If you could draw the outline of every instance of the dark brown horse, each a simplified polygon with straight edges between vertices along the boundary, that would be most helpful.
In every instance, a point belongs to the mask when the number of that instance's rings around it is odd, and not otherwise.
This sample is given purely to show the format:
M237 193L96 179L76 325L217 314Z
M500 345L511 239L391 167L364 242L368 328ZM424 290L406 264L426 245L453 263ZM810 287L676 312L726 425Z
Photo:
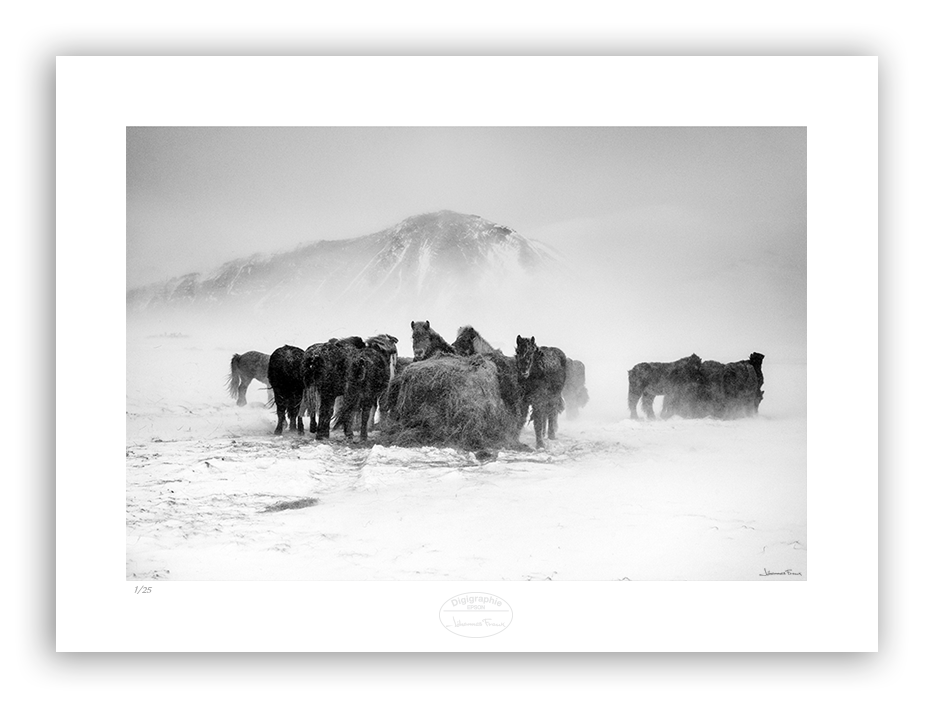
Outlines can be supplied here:
M470 325L466 325L459 328L456 339L451 345L455 353L464 356L475 354L488 354L501 351L495 348L488 342Z
M663 419L667 419L674 415L679 415L685 418L695 418L707 415L701 412L705 407L707 382L700 357L694 354L669 364L662 385L664 397L661 415ZM650 401L648 410L652 411L652 405Z
M759 404L763 397L762 386L763 381L761 368L763 356L754 352L749 359L725 364L713 361L705 361L702 366L706 384L704 397L700 403L701 413L718 418L736 418L757 415Z
M348 371L342 405L333 428L341 426L347 431L346 423L360 420L360 439L365 442L368 438L368 428L373 425L375 414L381 399L388 389L389 383L395 374L397 354L396 346L397 338L384 334L367 339L365 348L352 350L348 357Z
M710 360L699 363L692 362L674 367L669 374L663 413L664 418L676 414L688 418L698 418L709 417L727 419L756 415L759 404L763 397L762 386L763 382L762 367L763 355L753 352L749 359L725 364Z
M589 402L589 395L586 385L586 371L585 366L582 362L568 358L566 369L566 378L562 396L565 403L565 413L569 419L576 419L581 409Z
M431 328L429 321L411 321L414 361L421 361L437 354L455 354L454 350L443 337Z
M303 352L300 348L289 345L285 345L275 350L270 356L268 374L269 384L272 388L276 406L278 422L275 431L275 435L281 435L287 418L290 430L303 434L303 422L299 412L303 397L304 389L302 371Z
M535 341L535 337L524 338L517 334L515 363L518 381L522 395L521 411L523 420L531 406L537 448L544 447L543 435L547 426L548 439L555 439L557 434L557 416L563 409L562 391L565 383L567 358L561 349L553 347L539 347Z
M760 403L764 397L763 389L764 377L762 371L762 363L765 358L763 354L754 351L749 357L750 362L754 368L756 373L758 384L758 388L755 399L755 408L757 412Z
M267 386L268 404L274 397L267 377L270 356L257 351L249 351L242 354L234 354L230 363L231 371L227 380L229 395L236 400L238 406L246 405L245 393L250 383L255 379Z
M351 337L340 340L333 338L325 343L318 343L307 348L302 359L301 370L306 399L312 407L314 401L318 402L316 421L316 441L330 438L331 422L335 407L335 400L344 394L347 382L348 360L352 352L364 348L365 344L360 337ZM345 438L352 438L351 421L347 420L344 424Z
M655 419L653 403L656 396L667 396L670 375L675 368L696 367L700 368L701 360L697 355L693 354L674 362L645 362L637 364L628 372L629 386L628 400L631 418L638 419L637 406L641 399L643 411L648 419Z

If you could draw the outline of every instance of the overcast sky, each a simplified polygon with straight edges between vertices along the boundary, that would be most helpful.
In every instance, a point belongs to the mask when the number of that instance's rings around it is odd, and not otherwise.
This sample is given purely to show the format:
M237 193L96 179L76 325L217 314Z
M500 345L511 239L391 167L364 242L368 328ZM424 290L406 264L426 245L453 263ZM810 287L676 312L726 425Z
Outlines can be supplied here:
M377 232L415 214L445 209L480 215L573 254L597 253L604 268L624 268L633 273L657 269L659 257L696 263L700 254L718 255L712 263L732 263L766 256L788 268L805 270L805 128L129 128L127 136L127 266L128 288L195 271L209 271L228 260L258 252L281 251L312 240L349 238Z

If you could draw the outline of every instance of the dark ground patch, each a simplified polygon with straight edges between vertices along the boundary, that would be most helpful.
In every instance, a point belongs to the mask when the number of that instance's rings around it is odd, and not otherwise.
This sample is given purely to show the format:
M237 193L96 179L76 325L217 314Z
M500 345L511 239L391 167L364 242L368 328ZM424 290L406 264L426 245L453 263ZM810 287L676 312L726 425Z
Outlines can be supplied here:
M275 512L293 509L300 509L316 505L320 502L318 498L299 498L301 499L290 501L284 501L270 505L259 512L262 513Z

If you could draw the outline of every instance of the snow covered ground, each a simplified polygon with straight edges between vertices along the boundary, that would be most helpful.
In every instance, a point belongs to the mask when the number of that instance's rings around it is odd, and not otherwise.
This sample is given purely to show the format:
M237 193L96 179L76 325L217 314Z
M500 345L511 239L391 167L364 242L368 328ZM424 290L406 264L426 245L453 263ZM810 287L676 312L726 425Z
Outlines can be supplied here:
M127 348L127 578L170 580L625 580L802 580L806 578L806 438L804 365L765 365L766 395L759 418L733 421L696 420L632 421L627 417L625 381L613 392L591 386L592 402L574 422L561 416L559 438L544 451L502 451L491 461L454 449L385 447L375 434L371 446L347 445L338 431L324 444L306 436L272 436L276 412L263 406L267 395L257 381L250 385L247 407L237 407L223 385L235 347L215 337L129 328ZM530 424L521 441L535 446Z

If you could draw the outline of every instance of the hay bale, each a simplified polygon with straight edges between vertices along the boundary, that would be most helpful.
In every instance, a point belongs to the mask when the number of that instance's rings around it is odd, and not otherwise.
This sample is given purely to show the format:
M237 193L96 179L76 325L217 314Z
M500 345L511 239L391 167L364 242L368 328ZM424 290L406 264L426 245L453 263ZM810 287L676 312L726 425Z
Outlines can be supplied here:
M411 364L390 383L387 423L385 431L386 443L398 445L436 445L453 446L473 450L492 447L514 446L518 443L517 428L501 397L497 366L487 358L476 355L470 357L440 356Z

